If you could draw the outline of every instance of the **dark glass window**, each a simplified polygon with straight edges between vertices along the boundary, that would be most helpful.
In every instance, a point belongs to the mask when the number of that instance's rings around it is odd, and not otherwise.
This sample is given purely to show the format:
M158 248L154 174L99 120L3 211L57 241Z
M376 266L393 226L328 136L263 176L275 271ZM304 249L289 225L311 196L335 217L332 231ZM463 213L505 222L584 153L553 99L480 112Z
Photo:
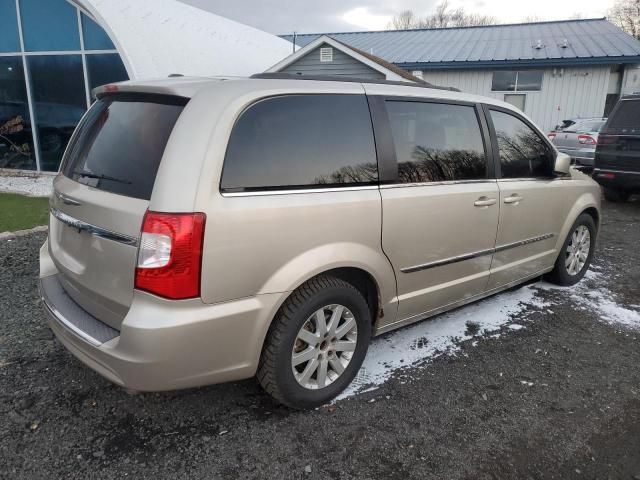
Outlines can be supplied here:
M493 73L492 88L493 91L540 91L542 86L543 76L543 72L539 70L525 70L521 71L497 71Z
M479 179L486 178L486 159L480 127L474 107L434 103L393 101L387 101L387 106L396 153L400 183L411 183Z
M517 78L517 72L511 71L498 71L493 73L492 90L495 91L515 91Z
M21 14L25 47L26 51L71 51L80 50L80 41L77 14L77 9L65 0L20 0Z
M70 146L63 168L64 175L76 181L102 190L140 199L150 199L157 172L170 135L178 118L183 110L186 100L165 97L130 95L125 96L115 95L103 98L95 103L79 127L73 145Z
M121 58L118 54L92 54L86 56L87 68L88 72L90 89L92 90L96 87L111 83L127 80L129 78Z
M115 47L108 35L97 23L82 13L83 38L86 51L87 50L115 50Z
M0 52L16 52L20 51L17 23L17 18L14 0L0 0Z
M525 178L548 177L553 175L554 157L553 151L539 134L522 121L514 116L509 114L492 110L491 114L498 142L501 166L502 178Z
M236 190L287 187L303 187L323 185L362 184L376 182L378 178L375 147L370 116L366 98L362 95L291 95L262 100L245 111L235 125L228 144L221 185L223 190Z
M517 91L540 91L542 86L543 72L541 71L524 70L518 72L517 87Z
M66 145L78 122L86 110L86 101L84 80L81 57L77 55L62 55L58 56L34 56L28 57L28 64L30 71L32 86L32 94L39 137L41 168L48 171L57 171Z
M23 65L21 57L0 57L0 168L11 168L32 170L36 168L35 156L26 90Z

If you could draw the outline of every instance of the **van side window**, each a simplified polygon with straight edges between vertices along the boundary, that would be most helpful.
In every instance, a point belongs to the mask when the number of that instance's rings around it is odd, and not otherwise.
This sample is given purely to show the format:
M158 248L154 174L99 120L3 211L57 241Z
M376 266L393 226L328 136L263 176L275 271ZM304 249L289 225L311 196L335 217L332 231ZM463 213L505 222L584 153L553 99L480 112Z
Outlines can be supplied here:
M549 177L553 176L554 158L553 151L543 140L540 135L515 116L502 112L491 110L491 117L495 128L499 151L502 178L530 178Z
M221 189L228 192L238 191L293 188L375 184L378 180L377 160L370 114L366 97L362 95L319 94L315 95L292 95L269 98L252 105L240 117L231 133L222 174Z
M482 179L486 179L487 163L479 122L474 107L449 104L388 100L386 104L392 131L398 165L399 183L414 183Z

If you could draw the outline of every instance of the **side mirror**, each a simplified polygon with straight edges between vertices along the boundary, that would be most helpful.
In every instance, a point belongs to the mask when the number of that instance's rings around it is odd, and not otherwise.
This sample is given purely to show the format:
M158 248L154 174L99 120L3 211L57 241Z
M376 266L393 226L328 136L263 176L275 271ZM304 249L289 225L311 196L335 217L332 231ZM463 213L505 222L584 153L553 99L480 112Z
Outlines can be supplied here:
M570 156L564 153L559 152L555 160L554 169L554 173L562 175L566 175L570 173L571 160Z

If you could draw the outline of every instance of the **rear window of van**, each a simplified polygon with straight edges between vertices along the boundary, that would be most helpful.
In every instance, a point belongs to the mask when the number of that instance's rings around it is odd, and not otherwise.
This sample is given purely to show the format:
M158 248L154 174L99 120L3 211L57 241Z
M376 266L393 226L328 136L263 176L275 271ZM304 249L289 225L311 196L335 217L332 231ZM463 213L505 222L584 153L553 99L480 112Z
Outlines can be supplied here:
M157 172L170 135L188 100L184 98L158 95L121 94L103 97L94 104L81 122L67 151L61 171L66 177L83 184L105 191L130 197L149 200L152 192Z

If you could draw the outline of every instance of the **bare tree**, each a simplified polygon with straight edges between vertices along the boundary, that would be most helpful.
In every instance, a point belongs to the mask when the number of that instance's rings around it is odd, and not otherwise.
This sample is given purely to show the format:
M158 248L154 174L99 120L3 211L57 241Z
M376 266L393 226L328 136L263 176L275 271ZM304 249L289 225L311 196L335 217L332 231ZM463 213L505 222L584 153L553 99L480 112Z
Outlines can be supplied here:
M389 24L389 28L396 30L407 30L413 28L416 22L415 14L410 10L406 10L394 16Z
M613 7L610 10L608 14L610 20L621 28L626 32L638 39L640 39L640 0L616 0Z
M490 25L497 23L497 18L473 13L469 13L462 7L455 9L451 8L448 0L444 0L437 5L434 12L423 17L416 16L414 12L410 10L406 10L393 17L388 27L392 29L403 30L417 28L439 28Z

